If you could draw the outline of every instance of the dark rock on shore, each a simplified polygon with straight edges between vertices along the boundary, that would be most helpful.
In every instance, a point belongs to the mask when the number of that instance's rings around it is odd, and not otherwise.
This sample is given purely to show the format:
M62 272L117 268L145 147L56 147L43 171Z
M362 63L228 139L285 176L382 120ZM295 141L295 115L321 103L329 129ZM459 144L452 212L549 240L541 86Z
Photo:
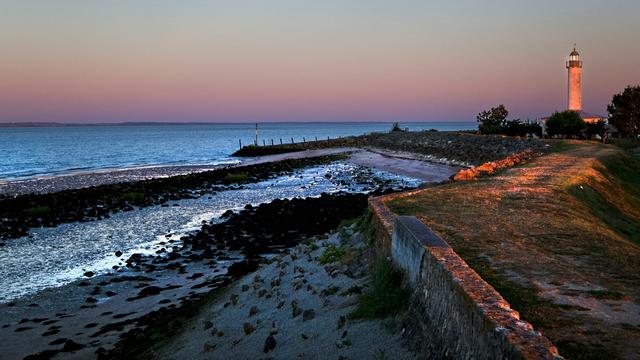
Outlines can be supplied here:
M49 227L64 223L79 221L88 221L107 217L111 214L123 211L131 211L141 207L166 204L170 201L198 197L204 194L220 191L232 184L246 184L265 180L277 175L290 172L295 169L340 160L342 155L331 155L311 158L291 159L275 162L220 169L191 174L104 185L77 189L72 189L51 193L22 195L14 197L0 194L0 241L27 235L30 227Z

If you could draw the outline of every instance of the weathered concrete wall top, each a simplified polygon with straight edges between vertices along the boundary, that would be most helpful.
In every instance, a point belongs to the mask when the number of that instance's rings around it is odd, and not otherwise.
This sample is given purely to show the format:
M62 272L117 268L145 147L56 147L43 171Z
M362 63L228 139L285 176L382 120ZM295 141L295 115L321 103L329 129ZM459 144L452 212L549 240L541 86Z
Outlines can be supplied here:
M374 216L374 225L377 231L385 233L377 235L377 241L385 242L380 247L390 254L394 263L405 271L413 288L412 310L418 314L418 326L425 339L420 346L423 352L433 358L496 359L561 359L552 343L527 322L520 319L519 313L511 308L501 295L478 275L449 245L415 217L397 217L385 206L383 198L372 198L369 203Z

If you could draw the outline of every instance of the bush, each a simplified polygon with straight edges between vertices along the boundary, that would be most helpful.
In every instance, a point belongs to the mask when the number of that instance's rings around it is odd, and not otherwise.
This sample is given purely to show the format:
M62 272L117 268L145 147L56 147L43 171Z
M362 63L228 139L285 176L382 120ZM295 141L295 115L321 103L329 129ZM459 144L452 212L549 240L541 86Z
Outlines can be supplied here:
M586 127L585 132L586 135L589 139L596 136L596 135L603 139L605 138L607 130L605 121L599 120L601 121L594 122L590 122L586 123Z
M409 302L410 296L410 292L403 285L403 272L393 267L390 261L385 258L380 258L377 262L371 286L361 298L359 304L350 315L352 319L375 318L385 317L396 313L406 308Z
M144 200L144 195L143 193L135 192L128 192L119 196L119 199L122 201L136 202Z
M549 136L557 136L569 138L581 136L583 130L585 130L587 125L577 112L568 110L569 111L555 112L546 122L547 132Z
M342 247L338 247L334 245L329 245L325 250L318 258L319 263L324 265L336 262L341 260L347 253L346 249Z
M518 119L513 120L505 121L503 127L502 125L501 133L505 135L512 136L519 136L523 137L527 135L527 124L525 124Z
M505 122L508 115L508 111L505 106L501 104L487 111L483 111L477 115L477 122L479 123L478 127L481 134L498 134L502 133L503 127Z
M38 207L34 207L26 209L24 211L27 215L37 217L43 216L47 215L51 213L51 209L47 206L36 206Z
M609 104L607 108L610 115L609 123L616 127L622 136L637 138L640 133L640 86L628 86L622 93L613 95L611 104Z
M227 175L226 173L224 180L228 182L233 182L244 181L248 179L248 174L246 173L228 173Z

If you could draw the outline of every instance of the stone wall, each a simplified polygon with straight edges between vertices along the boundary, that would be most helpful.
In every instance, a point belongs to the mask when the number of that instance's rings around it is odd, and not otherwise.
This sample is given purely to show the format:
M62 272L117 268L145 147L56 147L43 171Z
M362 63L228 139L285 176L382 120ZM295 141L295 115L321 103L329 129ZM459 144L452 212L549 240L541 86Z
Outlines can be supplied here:
M376 240L378 247L391 257L395 265L404 270L413 289L412 308L414 326L419 338L414 344L429 358L446 359L561 359L552 343L525 321L521 320L517 311L513 310L497 291L481 278L447 243L414 217L395 216L384 203L384 196L368 200L373 214L373 225L376 229Z

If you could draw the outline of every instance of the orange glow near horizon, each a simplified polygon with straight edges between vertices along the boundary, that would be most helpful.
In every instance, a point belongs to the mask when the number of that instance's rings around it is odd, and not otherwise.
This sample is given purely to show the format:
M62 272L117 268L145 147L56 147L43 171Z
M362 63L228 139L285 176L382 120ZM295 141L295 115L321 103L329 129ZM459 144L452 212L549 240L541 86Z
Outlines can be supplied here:
M337 120L473 121L477 112L503 102L515 117L535 118L566 107L566 75L563 63L573 41L577 41L584 61L584 108L589 112L604 113L612 94L620 91L627 85L640 83L640 50L630 38L640 30L633 16L640 8L634 1L614 11L604 5L579 2L581 8L567 21L566 14L576 6L552 3L558 9L549 15L545 4L504 4L497 1L480 4L468 0L455 4L427 4L417 1L404 0L391 4L381 1L330 1L312 4L281 0L268 4L254 0L241 4L229 1L187 1L178 3L144 0L131 4L73 0L55 4L27 0L11 2L0 18L0 42L5 45L0 64L0 121L53 121L86 122L121 121L300 121ZM615 25L600 26L602 17L616 18Z

